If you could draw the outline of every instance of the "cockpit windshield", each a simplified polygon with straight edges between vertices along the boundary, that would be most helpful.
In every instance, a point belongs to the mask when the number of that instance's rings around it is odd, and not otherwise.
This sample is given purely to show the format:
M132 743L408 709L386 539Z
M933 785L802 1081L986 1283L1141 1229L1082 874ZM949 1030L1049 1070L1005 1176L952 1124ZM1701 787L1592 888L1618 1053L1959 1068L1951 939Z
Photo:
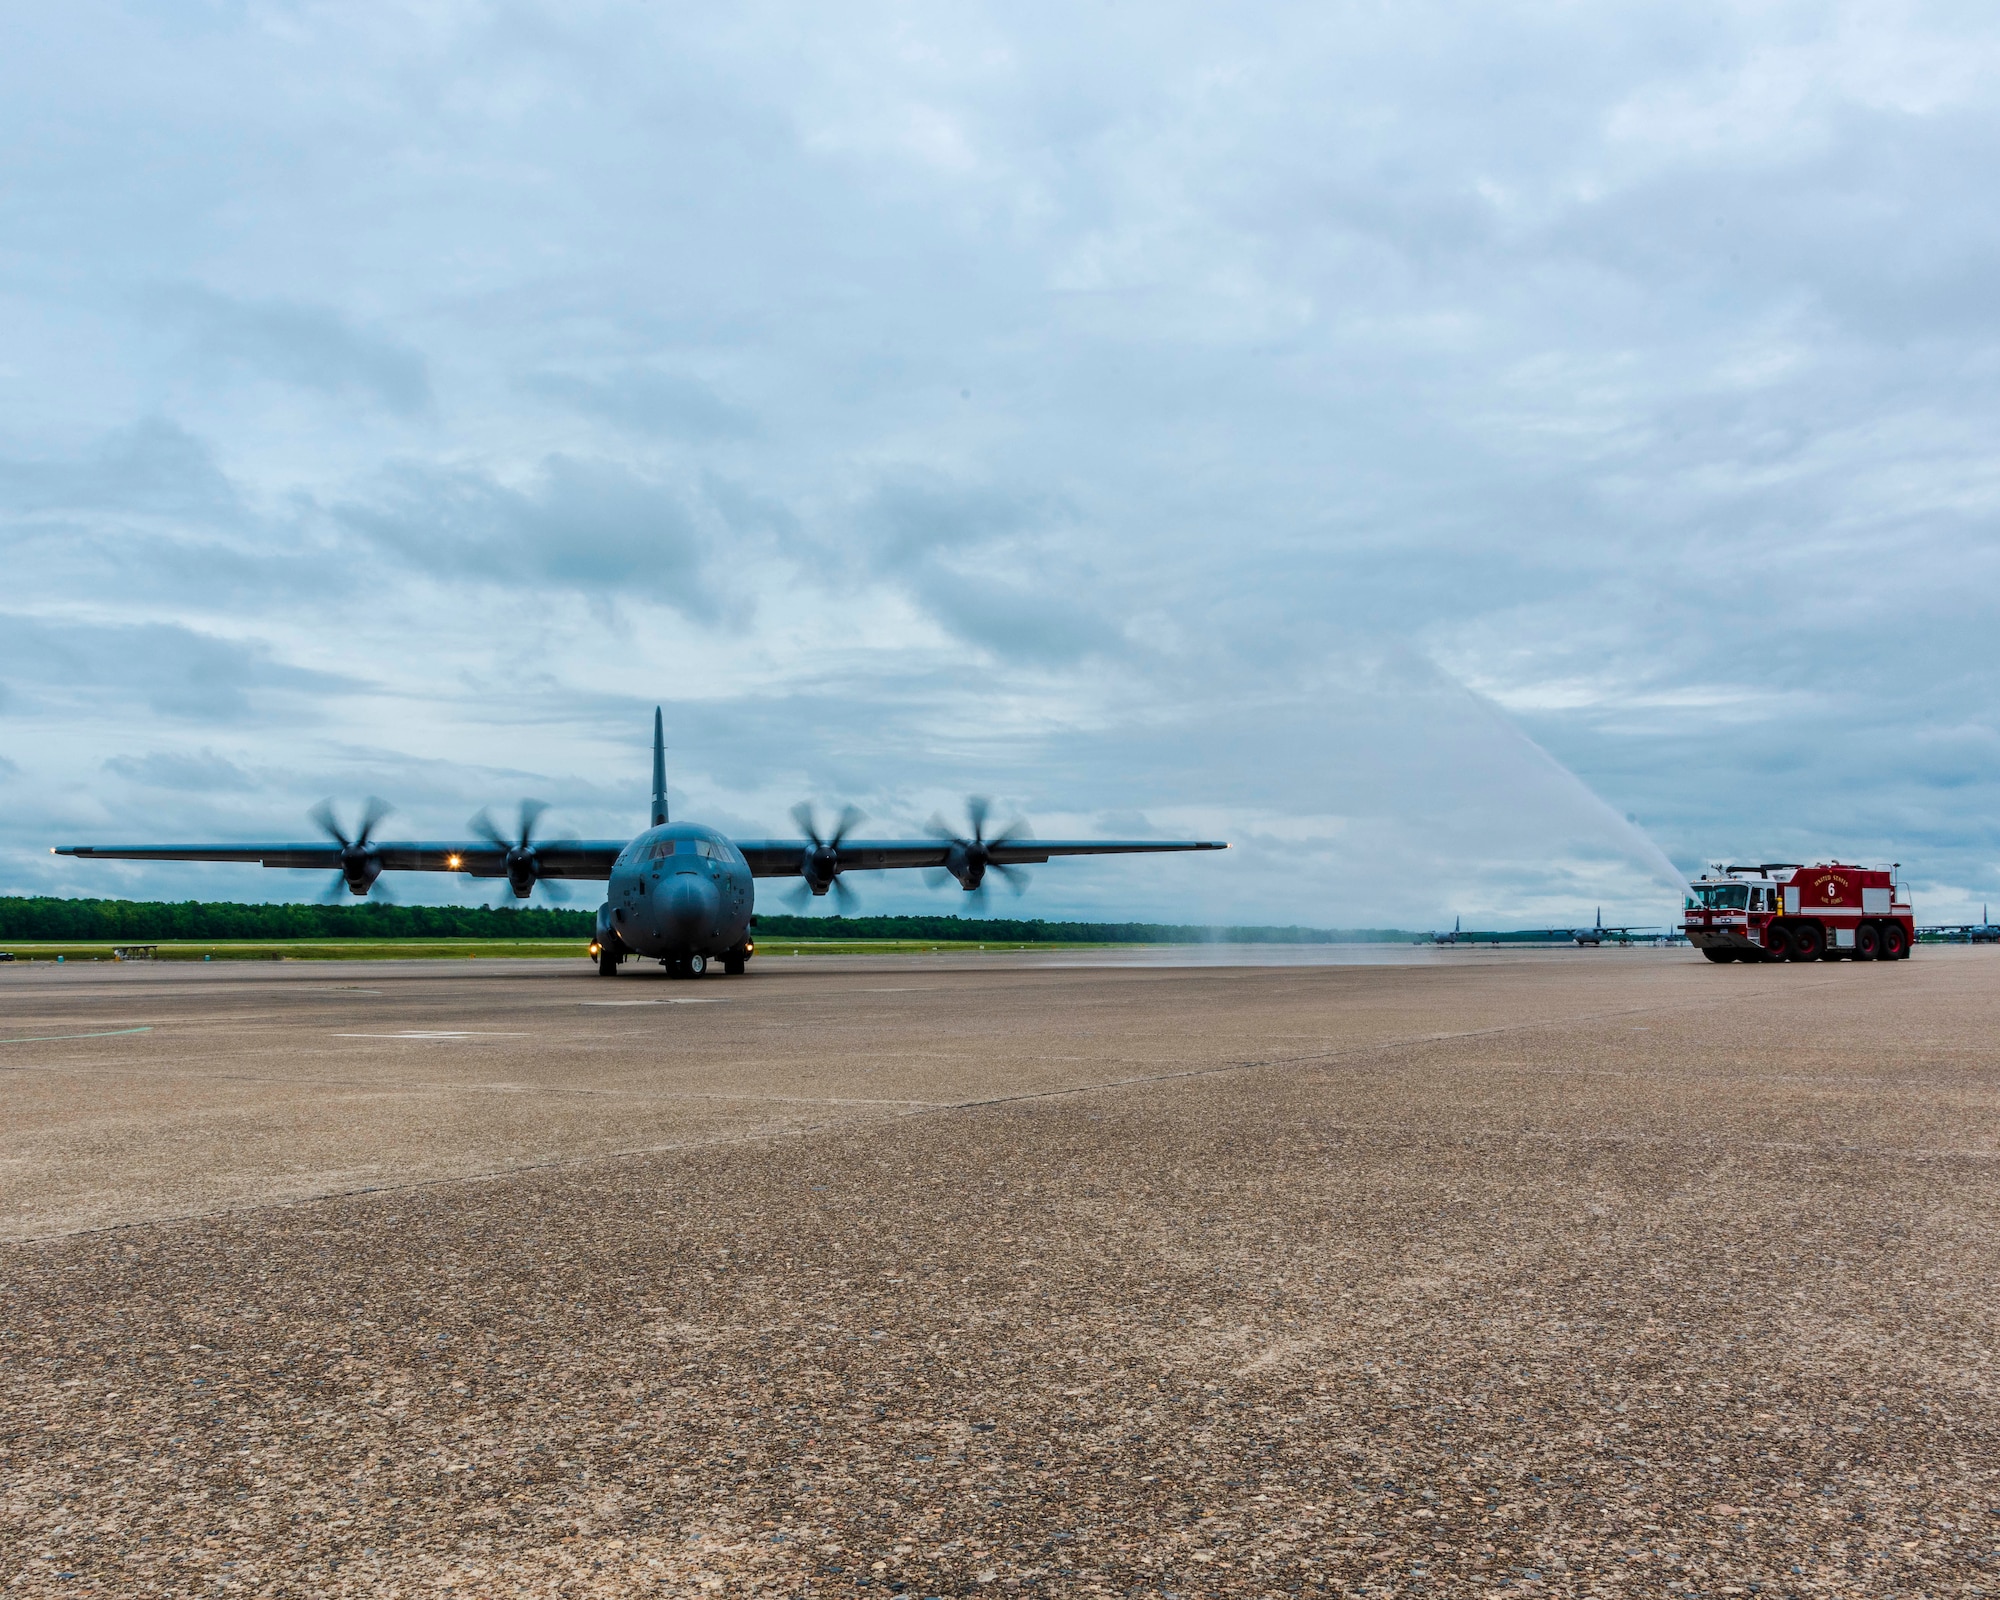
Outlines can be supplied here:
M1728 882L1694 884L1692 894L1686 901L1686 909L1743 910L1748 909L1751 890L1748 884Z

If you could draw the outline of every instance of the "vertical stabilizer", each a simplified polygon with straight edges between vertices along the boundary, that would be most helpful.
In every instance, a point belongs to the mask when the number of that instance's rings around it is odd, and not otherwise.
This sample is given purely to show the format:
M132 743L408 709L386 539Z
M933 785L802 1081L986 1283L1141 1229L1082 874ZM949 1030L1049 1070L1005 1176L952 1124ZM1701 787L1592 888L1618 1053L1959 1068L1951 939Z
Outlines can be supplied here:
M668 811L663 714L662 708L656 707L653 749L653 791L651 825L658 826L666 824L669 820Z

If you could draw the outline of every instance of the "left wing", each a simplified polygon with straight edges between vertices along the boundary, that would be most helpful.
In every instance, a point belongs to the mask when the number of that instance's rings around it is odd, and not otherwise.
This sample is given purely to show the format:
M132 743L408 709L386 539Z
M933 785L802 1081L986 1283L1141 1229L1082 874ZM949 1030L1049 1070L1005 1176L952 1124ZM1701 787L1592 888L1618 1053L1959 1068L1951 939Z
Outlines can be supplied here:
M1066 841L1020 838L978 845L987 863L1003 867L1044 863L1055 857L1205 851L1229 848L1220 841L1142 841L1096 840ZM965 849L961 841L929 838L920 840L843 839L832 848L837 861L828 864L833 872L905 868L950 867L954 851ZM805 839L732 840L745 856L755 877L766 878L800 875L804 860L815 852L815 842Z

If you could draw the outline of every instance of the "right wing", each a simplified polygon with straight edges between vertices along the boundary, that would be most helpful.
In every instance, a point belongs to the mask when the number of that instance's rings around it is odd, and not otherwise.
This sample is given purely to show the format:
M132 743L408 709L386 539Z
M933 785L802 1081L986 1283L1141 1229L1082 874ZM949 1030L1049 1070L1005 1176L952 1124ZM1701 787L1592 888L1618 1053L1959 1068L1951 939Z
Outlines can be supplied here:
M59 847L51 853L90 859L251 863L270 868L343 870L342 847L326 841L222 845L136 845ZM366 845L367 853L379 859L384 871L453 872L480 878L505 877L505 853L483 838L469 841L378 841ZM614 861L626 846L627 840L552 840L535 844L538 877L580 880L607 880Z

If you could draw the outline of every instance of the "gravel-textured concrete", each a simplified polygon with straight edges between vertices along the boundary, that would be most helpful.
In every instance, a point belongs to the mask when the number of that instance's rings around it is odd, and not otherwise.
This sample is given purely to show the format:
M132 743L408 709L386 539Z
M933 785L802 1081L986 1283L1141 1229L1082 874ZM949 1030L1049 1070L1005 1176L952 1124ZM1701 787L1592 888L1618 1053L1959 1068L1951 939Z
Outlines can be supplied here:
M1114 970L969 960L774 963L749 979L675 983L530 964L0 971L0 1225L6 1228L0 1584L58 1594L970 1593L1458 1593L1510 1584L1558 1594L1993 1594L2000 1585L2000 1441L1994 1388L2000 961L1986 950L1924 950L1899 965L1714 969L1680 951L1475 956L1414 967Z

